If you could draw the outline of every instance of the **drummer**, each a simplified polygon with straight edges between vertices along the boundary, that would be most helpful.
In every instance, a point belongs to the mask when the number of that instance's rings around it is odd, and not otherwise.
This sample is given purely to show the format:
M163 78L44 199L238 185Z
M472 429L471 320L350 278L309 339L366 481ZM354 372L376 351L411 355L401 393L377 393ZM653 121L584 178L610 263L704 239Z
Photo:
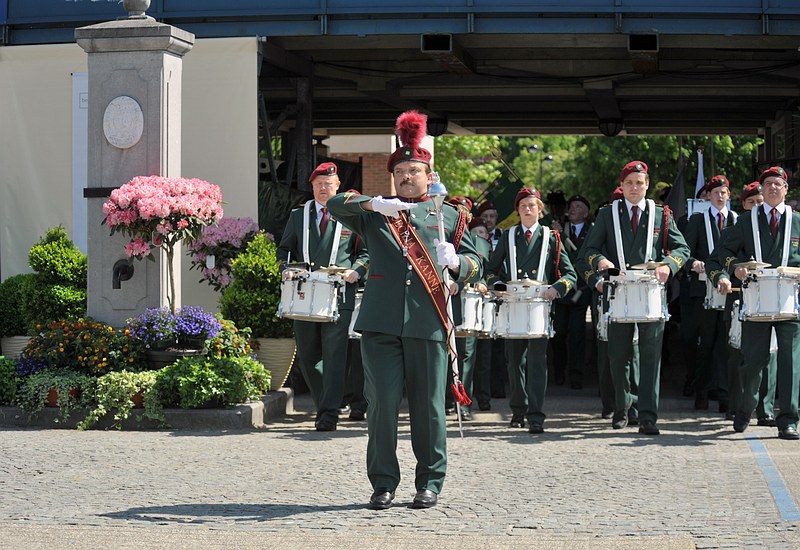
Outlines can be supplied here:
M687 260L684 270L689 278L691 288L698 287L697 293L709 300L719 295L713 287L709 286L711 294L707 294L706 287L705 262L719 241L722 231L736 222L737 215L727 207L730 196L730 182L724 175L717 175L712 178L705 188L710 205L707 209L695 212L689 219L684 234L687 243L691 250L691 255ZM719 309L702 307L703 299L699 299L691 315L697 319L699 339L695 356L696 360L694 367L695 397L694 409L699 410L707 410L709 406L708 387L714 373L725 376L727 363L728 333L724 331L723 307ZM727 396L719 395L721 412L725 412ZM722 387L727 389L727 384L723 382Z
M284 280L296 277L299 271L285 268L290 259L307 263L310 272L329 266L332 258L336 266L345 268L341 274L346 284L346 294L337 293L339 317L336 322L320 322L297 320L293 321L299 363L302 374L309 388L316 410L315 427L317 431L335 431L342 402L347 368L348 331L354 305L357 282L364 276L368 267L368 256L360 238L344 227L337 231L340 222L329 216L326 205L329 198L335 195L340 185L336 164L331 162L319 164L309 177L314 197L308 225L304 225L305 207L295 209L291 213L276 253L278 260L284 269L283 276ZM338 233L339 242L333 242Z
M734 263L736 277L743 281L752 273L753 267L761 266L775 268L779 266L800 267L800 215L795 214L785 202L788 186L788 176L784 168L775 166L765 170L759 178L765 202L754 210L759 221L754 228L751 215L745 215L725 236L707 262L713 280L722 294L729 294L732 289L728 265ZM766 321L759 322L743 320L741 348L744 359L743 367L740 371L743 395L734 417L733 427L736 432L745 432L758 402L762 371L768 365L771 333L773 327L777 335L778 355L777 375L780 412L776 419L779 439L798 440L798 389L800 385L800 320ZM748 262L754 257L756 262Z
M515 209L520 217L520 223L504 232L489 263L487 280L489 288L502 291L509 280L534 279L551 286L545 290L543 296L548 300L565 297L576 284L576 276L569 258L563 249L559 234L539 224L539 220L545 211L539 191L528 187L520 190L515 197ZM510 427L523 428L528 421L530 434L540 434L544 432L544 401L547 383L547 338L506 339L506 356L509 375L511 418ZM546 258L541 258L542 248L546 241L548 248ZM517 269L515 273L511 272L511 260L513 256Z
M661 263L654 269L653 276L663 284L682 267L689 254L689 250L667 207L657 206L645 198L649 183L648 167L644 162L636 160L625 165L621 171L620 179L624 200L615 201L610 208L600 209L595 223L579 253L579 261L586 264L596 274L615 268L625 270L649 260ZM660 365L664 323L663 319L654 322L638 323L640 360L639 405L639 433L656 436L661 432L657 426L660 378ZM628 424L628 410L632 403L628 378L628 366L633 347L634 323L612 323L608 326L608 340L616 345L608 347L609 363L615 390L615 409L611 426L619 430ZM615 228L613 213L615 208L619 214L620 227ZM652 220L654 238L648 239L647 228ZM596 283L598 291L603 292L604 283L602 279ZM651 251L645 250L650 239L652 243ZM618 239L623 250L617 248Z

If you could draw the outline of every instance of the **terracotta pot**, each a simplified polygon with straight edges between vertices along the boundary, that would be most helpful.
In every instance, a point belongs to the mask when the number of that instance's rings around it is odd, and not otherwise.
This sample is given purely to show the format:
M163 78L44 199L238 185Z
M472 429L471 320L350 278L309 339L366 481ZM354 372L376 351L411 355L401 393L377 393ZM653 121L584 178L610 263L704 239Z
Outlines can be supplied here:
M137 393L132 396L131 400L133 404L133 408L144 408L144 401L143 390L139 390Z
M59 407L58 402L59 392L55 389L50 389L48 393L47 398L46 406L50 408L55 408ZM69 390L69 396L76 400L80 394L80 388L74 388Z
M292 338L256 338L253 342L252 346L256 353L256 358L265 365L271 374L271 389L275 390L281 388L287 380L293 364L296 355L295 340Z

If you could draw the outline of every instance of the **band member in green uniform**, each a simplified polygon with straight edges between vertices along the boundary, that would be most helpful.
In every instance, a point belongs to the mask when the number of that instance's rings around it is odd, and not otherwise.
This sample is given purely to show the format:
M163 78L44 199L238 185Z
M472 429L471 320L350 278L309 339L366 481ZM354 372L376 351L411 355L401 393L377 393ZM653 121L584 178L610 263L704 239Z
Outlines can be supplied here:
M529 279L552 285L544 291L543 297L551 302L557 298L563 298L575 286L576 276L569 258L563 249L559 233L539 224L544 208L539 192L532 188L522 188L515 197L515 207L520 217L521 222L505 232L489 262L487 282L490 289L505 291L507 281ZM530 434L541 434L544 430L544 401L547 384L547 353L548 337L538 337L526 339L506 338L506 356L509 370L510 404L512 412L511 427L524 427L527 418Z
M614 268L624 270L650 260L664 263L655 268L654 277L663 284L682 267L689 254L689 249L677 228L668 208L659 206L644 199L650 182L647 165L641 161L631 161L621 170L620 179L624 200L617 201L609 208L602 209L579 254L579 261L586 262L595 274ZM659 397L661 352L664 327L664 319L656 321L636 323L639 332L640 374L638 401L639 433L656 436L661 432L657 426ZM608 347L609 363L615 391L615 409L611 425L617 429L624 428L628 421L628 410L632 403L630 392L628 367L632 352L634 323L610 322L608 328L608 339L615 344ZM615 230L614 213L615 208L620 224ZM604 279L596 283L599 291L603 291ZM654 233L647 235L650 225ZM647 250L649 241L652 249Z
M338 190L340 184L335 163L321 163L310 176L314 200L292 211L277 250L277 258L284 266L289 260L306 263L311 272L330 265L347 268L341 275L346 283L344 296L338 294L339 319L335 322L293 321L299 364L316 408L315 427L317 431L336 431L346 378L348 330L354 306L356 283L367 271L368 257L363 245L349 229L340 226L327 210L327 202ZM298 275L296 270L283 270L284 279Z
M717 175L711 179L705 187L710 206L706 209L695 213L689 218L684 235L691 252L684 268L687 277L691 278L691 285L700 287L700 294L706 296L706 284L705 263L719 241L722 231L736 222L737 215L726 207L730 196L730 182L724 175ZM699 341L697 345L696 362L693 370L695 383L695 401L694 408L698 410L707 410L709 406L708 387L714 373L726 377L721 386L726 390L725 395L720 395L720 401L723 406L727 403L727 363L728 333L724 331L723 309L700 307L694 312L698 317Z
M373 488L369 506L375 510L391 507L401 476L396 453L399 410L405 386L407 391L413 449L417 462L415 477L416 493L411 507L428 508L435 505L444 482L447 464L444 395L448 356L448 330L452 328L446 312L447 292L443 284L443 271L447 269L454 282L477 282L481 276L481 265L471 236L466 229L466 217L450 204L442 205L446 241L435 244L439 236L434 204L426 194L432 181L431 153L419 145L426 133L426 117L413 110L398 117L397 129L402 145L390 157L387 168L394 178L398 198L359 196L345 193L333 197L328 203L332 213L343 223L361 236L370 252L369 272L355 329L360 332L365 375L365 393L368 403L367 473Z
M734 275L745 284L752 270L734 264L748 262L751 258L769 264L771 268L784 267L800 267L800 217L784 202L788 189L787 175L783 167L771 167L764 171L759 179L763 189L764 203L739 219L736 225L727 232L708 262L712 279L722 294L730 294L732 286L728 269L735 267ZM769 361L771 333L774 327L777 338L777 388L780 412L776 419L779 439L800 440L797 430L798 414L798 389L800 385L800 320L755 321L745 318L742 323L741 346L744 364L740 372L743 394L734 417L733 427L736 432L745 432L758 402L762 373Z

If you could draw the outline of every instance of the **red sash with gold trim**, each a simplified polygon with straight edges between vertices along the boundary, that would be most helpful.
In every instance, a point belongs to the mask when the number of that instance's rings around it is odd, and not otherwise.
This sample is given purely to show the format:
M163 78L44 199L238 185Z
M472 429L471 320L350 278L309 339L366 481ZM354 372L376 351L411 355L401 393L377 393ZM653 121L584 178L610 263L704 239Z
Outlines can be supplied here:
M435 262L431 257L416 231L410 223L407 212L401 212L398 218L387 218L387 223L390 231L401 249L407 248L406 253L410 260L413 268L423 283L425 289L432 301L445 330L449 330L449 323L447 313L447 296Z

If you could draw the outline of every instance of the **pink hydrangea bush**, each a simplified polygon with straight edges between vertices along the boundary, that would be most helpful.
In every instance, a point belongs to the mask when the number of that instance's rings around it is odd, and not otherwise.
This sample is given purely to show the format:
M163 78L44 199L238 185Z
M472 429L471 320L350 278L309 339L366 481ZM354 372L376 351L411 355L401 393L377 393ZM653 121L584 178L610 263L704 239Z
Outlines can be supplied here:
M203 227L199 237L189 244L188 248L191 253L191 269L199 269L202 275L201 282L207 282L217 291L221 291L232 282L231 263L236 256L245 249L247 245L259 232L258 224L250 217L243 218L223 218L214 224ZM209 257L213 257L213 262L209 261Z
M174 247L182 238L191 243L199 236L203 227L223 218L222 193L218 186L199 179L173 178L158 176L138 176L111 193L111 198L103 204L104 222L110 229L112 235L119 231L132 239L124 248L128 256L135 259L153 258L152 252L153 248L160 248L165 252L170 284L169 301L174 312L175 305L173 298L175 294L173 268Z

